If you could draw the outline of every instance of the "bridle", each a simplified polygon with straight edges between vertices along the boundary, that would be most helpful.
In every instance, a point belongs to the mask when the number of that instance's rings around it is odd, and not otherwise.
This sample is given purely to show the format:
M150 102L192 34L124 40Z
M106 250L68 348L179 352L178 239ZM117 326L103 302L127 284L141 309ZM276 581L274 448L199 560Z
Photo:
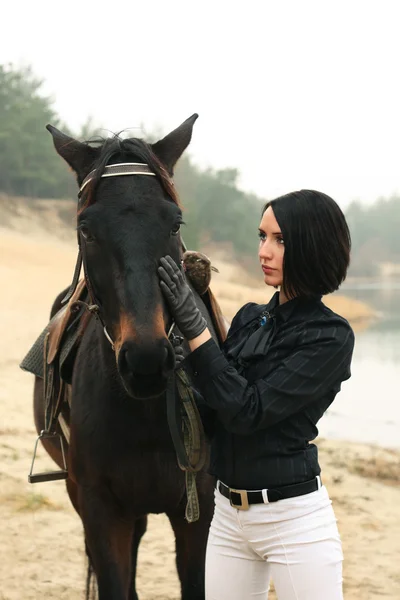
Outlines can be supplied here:
M70 309L77 311L82 308L95 316L100 322L102 326L104 334L114 351L114 342L109 333L103 316L101 310L101 304L96 296L88 273L86 251L86 245L82 241L82 234L78 231L78 254L72 282L65 296L61 302L62 305L66 304L72 297L77 287L82 267L83 265L84 276L89 297L89 302L85 302L81 300L74 302ZM119 163L107 165L101 174L100 178L123 176L144 175L158 177L146 163ZM83 191L89 183L98 177L98 173L96 169L90 172L84 179L80 187L78 195L78 199L80 199ZM171 336L175 324L173 321L166 337ZM182 246L185 251L185 247L182 241Z

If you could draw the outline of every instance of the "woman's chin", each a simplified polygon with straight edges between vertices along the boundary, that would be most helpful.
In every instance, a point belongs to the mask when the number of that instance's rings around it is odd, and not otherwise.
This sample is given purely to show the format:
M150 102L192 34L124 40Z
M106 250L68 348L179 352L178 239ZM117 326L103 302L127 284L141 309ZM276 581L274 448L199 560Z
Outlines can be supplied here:
M272 287L276 287L280 286L282 282L281 281L279 278L266 274L264 274L264 280L265 284Z

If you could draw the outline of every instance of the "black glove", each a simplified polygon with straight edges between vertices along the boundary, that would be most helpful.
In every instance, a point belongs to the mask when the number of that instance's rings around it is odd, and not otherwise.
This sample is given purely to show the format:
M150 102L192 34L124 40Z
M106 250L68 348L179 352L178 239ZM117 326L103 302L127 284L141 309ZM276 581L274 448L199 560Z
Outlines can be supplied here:
M197 306L194 296L189 286L186 281L184 274L169 255L160 260L160 265L158 272L160 279L160 286L169 306L173 319L180 330L187 340L192 340L201 334L207 328L207 323Z
M184 354L183 345L182 347L183 337L172 334L171 339L171 343L173 347L175 356L175 369L179 369L181 364L185 358Z
M181 346L176 346L175 348L174 346L175 358L175 369L179 369L181 364L183 361L185 357L184 356L183 347Z

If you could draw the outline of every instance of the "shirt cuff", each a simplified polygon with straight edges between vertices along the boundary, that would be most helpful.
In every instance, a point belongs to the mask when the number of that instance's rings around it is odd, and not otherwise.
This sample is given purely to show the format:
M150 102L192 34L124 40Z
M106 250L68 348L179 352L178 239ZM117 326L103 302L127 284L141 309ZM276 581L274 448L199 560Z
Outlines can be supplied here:
M192 378L194 385L196 385L196 380L200 383L202 379L206 380L225 368L229 366L229 364L225 357L213 339L210 339L188 355L182 364Z

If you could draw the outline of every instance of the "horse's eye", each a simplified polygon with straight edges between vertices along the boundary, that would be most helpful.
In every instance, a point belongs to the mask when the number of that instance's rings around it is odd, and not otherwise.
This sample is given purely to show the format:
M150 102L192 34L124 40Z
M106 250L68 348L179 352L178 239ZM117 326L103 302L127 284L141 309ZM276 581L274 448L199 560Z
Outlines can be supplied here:
M181 225L180 222L173 227L170 234L175 236L179 233Z
M86 242L90 242L94 241L95 238L94 237L91 233L87 226L81 226L79 229L80 232Z

